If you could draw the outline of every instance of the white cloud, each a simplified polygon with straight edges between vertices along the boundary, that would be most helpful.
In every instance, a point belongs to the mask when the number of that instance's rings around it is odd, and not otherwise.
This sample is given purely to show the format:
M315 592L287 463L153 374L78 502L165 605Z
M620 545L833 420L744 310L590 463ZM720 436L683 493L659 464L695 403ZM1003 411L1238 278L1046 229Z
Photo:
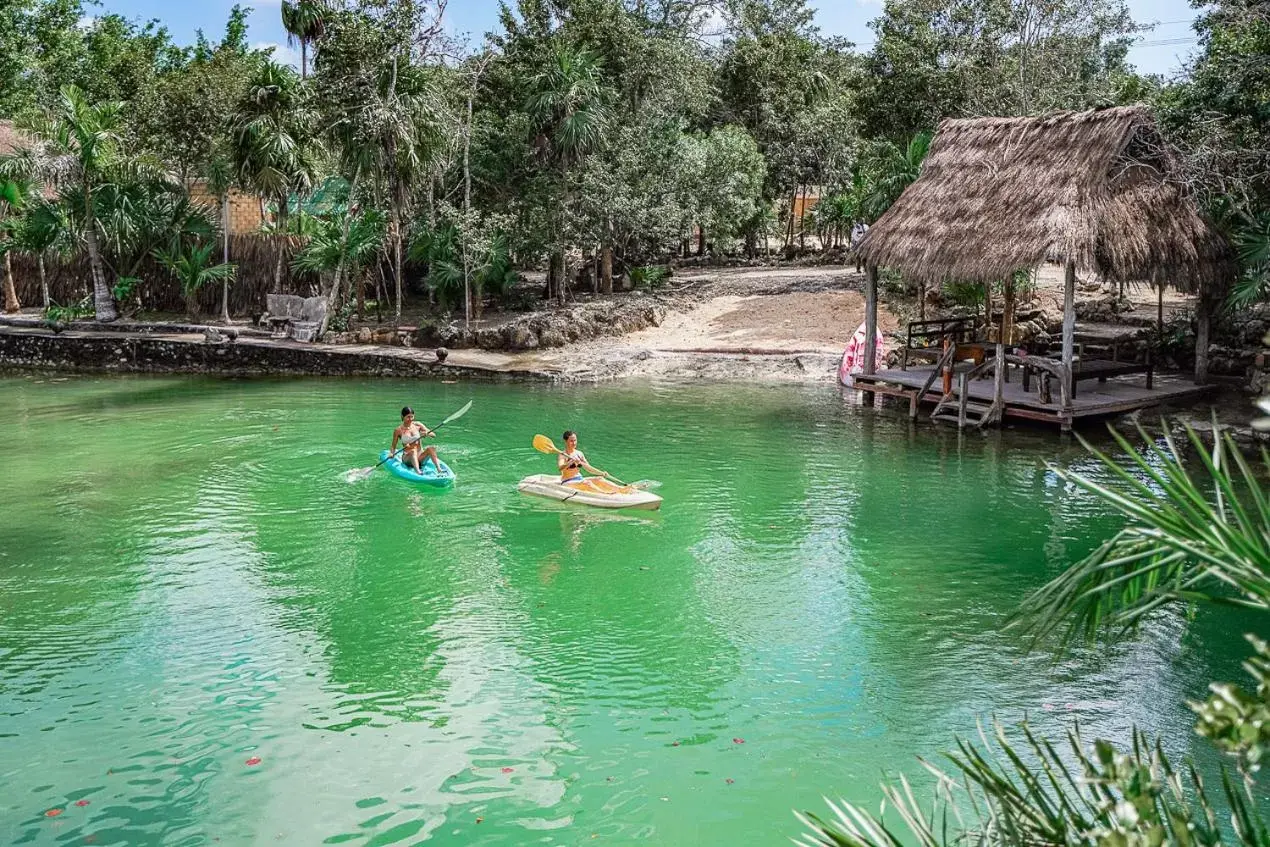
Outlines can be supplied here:
M98 20L98 16L88 15L82 15L77 22L77 27L82 31L88 31L92 29L96 26Z
M252 45L252 49L261 50L272 49L272 55L275 62L292 66L299 71L301 60L300 49L275 42L257 42Z

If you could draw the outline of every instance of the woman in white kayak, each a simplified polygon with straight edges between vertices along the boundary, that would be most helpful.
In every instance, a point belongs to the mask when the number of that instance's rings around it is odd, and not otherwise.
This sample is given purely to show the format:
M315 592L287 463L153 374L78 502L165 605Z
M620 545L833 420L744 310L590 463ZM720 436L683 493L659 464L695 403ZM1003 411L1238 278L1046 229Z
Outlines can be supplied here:
M565 450L558 455L558 465L561 484L588 488L601 493L615 493L623 491L622 488L608 481L604 472L589 465L583 452L577 448L577 433L567 429L563 434ZM584 477L581 472L584 469L597 476L589 478Z
M400 439L403 445L402 463L412 465L416 473L422 474L421 462L428 458L432 460L435 468L440 469L440 461L435 448L430 445L423 447L420 439L427 437L435 437L435 433L416 421L413 409L408 406L401 410L402 424L394 430L391 447L392 455L396 454L397 445Z

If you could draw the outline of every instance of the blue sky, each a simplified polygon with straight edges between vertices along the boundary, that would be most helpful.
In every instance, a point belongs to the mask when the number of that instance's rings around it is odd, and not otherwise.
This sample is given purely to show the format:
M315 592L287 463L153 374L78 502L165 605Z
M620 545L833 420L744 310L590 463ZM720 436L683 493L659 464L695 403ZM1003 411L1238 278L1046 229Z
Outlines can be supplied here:
M1196 15L1187 0L1128 0L1133 16L1141 23L1159 23L1154 31L1143 35L1130 54L1131 61L1143 72L1173 75L1194 47L1194 34L1189 25ZM200 27L211 36L221 32L234 0L105 0L101 0L99 9L139 20L158 19L167 26L179 43L190 43ZM811 5L817 9L817 22L824 34L844 36L864 47L872 42L872 34L866 24L881 11L881 0L811 0ZM498 0L451 0L446 14L450 30L457 34L471 34L473 42L479 42L482 34L497 25ZM252 3L243 1L254 10L250 20L250 38L254 44L277 44L279 59L298 61L298 54L293 55L285 46L285 34L280 23L280 0L262 0Z

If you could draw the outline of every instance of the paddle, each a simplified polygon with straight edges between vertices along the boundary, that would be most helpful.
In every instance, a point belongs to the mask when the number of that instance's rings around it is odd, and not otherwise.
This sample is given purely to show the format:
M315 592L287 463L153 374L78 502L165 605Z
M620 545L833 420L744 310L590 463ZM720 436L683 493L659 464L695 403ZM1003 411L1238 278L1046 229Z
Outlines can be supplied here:
M395 456L398 451L394 451L371 467L349 470L345 475L346 481L353 482L367 478L380 466ZM441 427L460 418L468 412L473 405L473 401L469 401L464 406L430 430L434 432ZM403 446L400 450L405 450Z
M554 453L561 455L566 455L555 446L551 439L544 435L538 434L533 437L533 447L540 452L548 454ZM654 488L660 486L659 482L652 480L640 480L631 484L626 483L606 472L601 471L602 475L621 486L642 489Z

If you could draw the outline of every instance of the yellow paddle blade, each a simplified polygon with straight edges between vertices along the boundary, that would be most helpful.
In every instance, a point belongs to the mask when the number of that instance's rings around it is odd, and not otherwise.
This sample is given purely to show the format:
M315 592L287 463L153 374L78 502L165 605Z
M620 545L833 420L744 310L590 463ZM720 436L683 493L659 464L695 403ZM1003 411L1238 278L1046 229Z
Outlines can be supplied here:
M545 435L539 434L534 436L533 441L533 447L540 452L545 453L554 453L559 452L552 441Z

